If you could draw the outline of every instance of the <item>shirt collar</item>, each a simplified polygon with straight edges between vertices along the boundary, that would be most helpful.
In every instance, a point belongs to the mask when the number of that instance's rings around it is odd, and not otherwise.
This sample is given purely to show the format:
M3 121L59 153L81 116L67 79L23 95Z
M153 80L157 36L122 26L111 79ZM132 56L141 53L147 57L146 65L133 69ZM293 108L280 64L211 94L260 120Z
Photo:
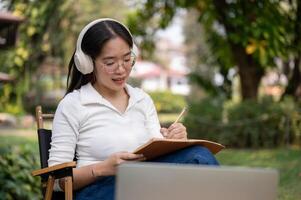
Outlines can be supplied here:
M90 82L88 84L81 86L80 90L79 88L80 96L80 100L82 105L92 104L96 103L105 104L105 100L106 101L95 89ZM145 98L144 92L140 89L136 88L134 88L126 83L125 88L130 97L129 102L130 105L132 105L141 100Z

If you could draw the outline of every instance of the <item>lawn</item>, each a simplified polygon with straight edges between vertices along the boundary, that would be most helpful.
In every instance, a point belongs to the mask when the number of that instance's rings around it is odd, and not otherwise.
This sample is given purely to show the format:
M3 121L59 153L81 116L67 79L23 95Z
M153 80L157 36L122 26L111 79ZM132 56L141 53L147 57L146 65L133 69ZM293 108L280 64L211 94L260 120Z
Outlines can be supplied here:
M280 180L278 190L278 200L294 200L301 199L301 149L285 148L281 149L276 149L254 150L237 150L235 149L225 150L219 153L217 156L218 159L222 165L239 166L258 167L269 168L273 168L278 170L280 174Z
M253 167L274 168L280 171L280 181L278 189L278 194L279 200L292 200L301 199L301 178L300 174L301 170L301 161L300 157L301 153L301 149L287 148L283 148L279 149L266 149L252 150L234 149L230 149L224 150L217 155L217 157L220 162L220 164L230 166L244 166ZM37 155L38 153L38 147L36 138L28 137L23 137L5 136L1 135L0 138L0 149L11 147L21 146L25 146L30 147L31 151L32 152ZM0 151L0 159L2 156L4 151ZM38 166L31 166L34 168L40 167Z

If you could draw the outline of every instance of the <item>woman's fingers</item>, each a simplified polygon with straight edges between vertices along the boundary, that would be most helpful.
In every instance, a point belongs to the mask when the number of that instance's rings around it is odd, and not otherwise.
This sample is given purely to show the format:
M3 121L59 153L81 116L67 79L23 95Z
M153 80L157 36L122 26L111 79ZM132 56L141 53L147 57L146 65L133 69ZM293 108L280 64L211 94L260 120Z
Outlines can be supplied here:
M141 154L126 153L121 153L119 158L123 160L137 160L145 157Z
M186 128L183 124L179 123L174 123L176 124L172 124L167 130L168 130L168 134L167 134L166 138L171 139L187 139L187 135Z
M160 131L163 136L166 137L168 136L168 132L169 132L167 128L161 128Z
M186 139L187 137L186 132L174 130L173 132L169 133L169 134L167 138L170 139Z
M183 136L182 132L181 134L176 134L172 136L172 139L187 139Z
M173 130L174 129L183 128L181 129L186 129L186 127L181 123L175 123L171 125L168 129L169 132Z
M116 167L126 161L141 161L145 160L145 157L141 154L135 154L127 152L120 152L113 154L110 156L104 161L102 163L104 167L103 172L106 175L115 175L116 173Z

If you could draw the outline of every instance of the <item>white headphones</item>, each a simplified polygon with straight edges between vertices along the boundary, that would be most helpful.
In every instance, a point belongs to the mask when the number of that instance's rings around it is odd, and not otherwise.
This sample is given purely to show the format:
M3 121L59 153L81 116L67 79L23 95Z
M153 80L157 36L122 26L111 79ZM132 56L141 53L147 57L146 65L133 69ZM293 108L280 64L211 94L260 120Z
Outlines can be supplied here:
M88 74L92 72L93 70L93 61L91 57L83 52L81 48L81 46L82 40L87 30L94 25L100 22L105 21L113 21L118 23L124 27L128 32L132 38L132 42L133 40L133 38L131 33L127 27L125 25L118 21L114 19L108 18L99 18L101 19L97 19L91 22L84 27L80 33L77 40L76 49L74 57L74 62L77 69L83 74ZM135 55L138 55L138 49L134 42L133 41L133 46L132 51L133 51Z

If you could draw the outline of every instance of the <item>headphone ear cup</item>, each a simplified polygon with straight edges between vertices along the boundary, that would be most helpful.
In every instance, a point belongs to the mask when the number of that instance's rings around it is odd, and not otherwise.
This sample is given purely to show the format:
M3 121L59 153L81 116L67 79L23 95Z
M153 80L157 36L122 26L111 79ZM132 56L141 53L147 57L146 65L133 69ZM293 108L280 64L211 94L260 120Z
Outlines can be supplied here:
M136 62L136 57L134 57L132 63L132 68L135 64Z
M88 74L92 72L93 70L93 62L90 56L86 55L84 52L80 51L76 51L75 55L74 56L74 62L78 70L83 74Z
M139 57L139 53L140 53L138 48L136 44L133 42L132 52L134 53L136 57Z

